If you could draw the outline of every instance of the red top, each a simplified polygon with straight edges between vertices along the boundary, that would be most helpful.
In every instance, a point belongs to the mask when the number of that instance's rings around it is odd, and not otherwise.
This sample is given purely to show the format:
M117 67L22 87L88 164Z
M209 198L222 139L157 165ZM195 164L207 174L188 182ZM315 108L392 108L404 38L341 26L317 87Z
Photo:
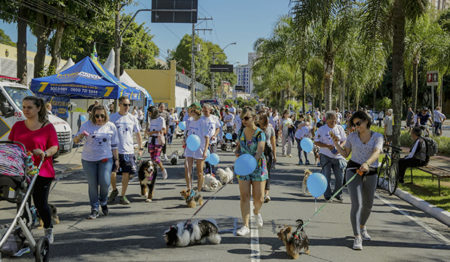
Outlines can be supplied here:
M54 127L51 123L37 130L33 131L27 128L24 121L19 121L14 124L8 137L10 141L15 141L20 142L25 145L27 151L31 152L35 149L40 149L44 151L53 146L59 146L58 141L57 134ZM44 161L40 170L39 175L43 177L51 178L55 178L55 172L53 166L53 161L52 157L47 157ZM41 160L39 156L33 155L33 160L35 165L38 166Z

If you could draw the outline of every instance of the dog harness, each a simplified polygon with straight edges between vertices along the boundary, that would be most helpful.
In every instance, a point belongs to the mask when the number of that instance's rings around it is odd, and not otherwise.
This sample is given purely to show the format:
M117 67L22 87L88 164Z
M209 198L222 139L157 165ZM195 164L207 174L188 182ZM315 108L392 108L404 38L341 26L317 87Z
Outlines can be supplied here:
M298 240L303 241L303 238L301 234L299 234L299 231L295 231L292 235L292 239L294 239L294 238Z
M190 194L186 200L187 201L191 201L195 195L195 191L193 189L192 191L191 189Z

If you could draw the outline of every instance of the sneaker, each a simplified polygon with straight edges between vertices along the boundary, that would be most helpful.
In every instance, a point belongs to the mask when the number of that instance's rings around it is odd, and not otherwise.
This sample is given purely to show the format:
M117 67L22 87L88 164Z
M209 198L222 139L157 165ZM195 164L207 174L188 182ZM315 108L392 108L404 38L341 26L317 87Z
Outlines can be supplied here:
M299 165L303 165L303 162L300 160L298 164Z
M165 168L162 172L162 176L165 181L168 177L168 175L166 170Z
M44 230L45 232L45 236L48 240L51 245L54 241L53 228L48 228Z
M103 205L105 206L101 206L101 209L104 216L108 216L109 212L109 210L107 205Z
M354 250L361 250L363 249L362 244L362 238L360 236L356 236L358 237L355 237L353 247Z
M115 201L118 195L118 190L116 189L112 191L108 199L108 203L111 203Z
M263 219L261 214L260 212L257 216L256 214L256 222L257 226L261 228L262 226L263 228Z
M364 226L361 230L362 239L366 241L370 241L371 240L371 236L368 234L366 226L365 228Z
M320 167L322 165L319 163L317 163L317 166Z
M249 234L250 233L250 229L246 226L242 226L241 228L236 231L236 234L239 236L244 236Z
M92 210L90 215L89 215L87 219L91 219L91 220L95 219L99 217L99 212L96 210Z
M307 159L305 165L310 165L310 163Z
M338 196L334 198L335 203L336 202L343 203L343 197L342 196Z
M163 161L169 161L169 160L166 154L164 154L163 159Z
M266 195L264 199L264 203L268 203L271 199L269 195Z
M130 202L127 198L126 196L122 196L120 199L120 204L125 205L129 205L130 203Z
M290 154L287 156L290 158L293 156Z

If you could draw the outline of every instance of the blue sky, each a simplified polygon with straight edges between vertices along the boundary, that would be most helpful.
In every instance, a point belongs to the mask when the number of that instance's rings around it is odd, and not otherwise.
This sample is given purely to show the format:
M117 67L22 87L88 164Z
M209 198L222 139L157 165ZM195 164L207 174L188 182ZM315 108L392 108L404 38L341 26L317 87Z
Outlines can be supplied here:
M214 30L210 33L199 33L200 37L218 44L223 48L229 43L237 41L237 45L229 46L225 51L228 57L229 63L235 63L246 64L248 52L252 52L255 40L261 37L267 37L271 34L273 27L280 16L287 14L289 11L289 0L199 0L199 17L213 17L213 21L202 22L197 28L210 28ZM154 41L160 49L160 58L165 59L168 49L175 49L180 40L186 33L191 34L192 29L190 24L162 24L150 22L151 16L150 12L140 12L136 18L136 22L141 23L145 23L154 37ZM134 6L125 8L126 13L133 13L138 9L147 8L151 8L151 0L137 0ZM13 41L17 41L17 30L15 24L7 24L0 21L0 27L10 36ZM28 35L28 50L36 51L36 39L30 32Z

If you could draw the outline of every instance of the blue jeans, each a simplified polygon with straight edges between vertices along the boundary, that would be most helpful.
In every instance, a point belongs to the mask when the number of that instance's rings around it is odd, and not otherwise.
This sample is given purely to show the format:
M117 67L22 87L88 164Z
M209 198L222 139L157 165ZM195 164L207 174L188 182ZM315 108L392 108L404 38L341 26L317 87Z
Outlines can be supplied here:
M110 183L112 167L113 164L112 157L105 162L101 161L90 161L82 160L82 165L84 170L87 175L89 196L91 208L93 210L99 210L99 205L103 206L107 205L109 187ZM99 190L99 185L100 187L100 193Z
M343 176L347 163L345 159L339 159L331 158L323 154L320 154L320 162L322 169L322 174L326 177L327 181L327 188L324 194L325 199L330 199L333 194L342 187L343 183ZM332 169L335 177L335 186L333 192L331 190L331 171ZM339 198L342 194L342 190L336 197Z
M299 162L302 162L301 158L301 154L303 151L303 154L304 152L305 162L309 162L307 156L308 153L307 152L302 150L301 145L301 139L296 139L298 138L294 139L297 141L297 145L298 153Z

